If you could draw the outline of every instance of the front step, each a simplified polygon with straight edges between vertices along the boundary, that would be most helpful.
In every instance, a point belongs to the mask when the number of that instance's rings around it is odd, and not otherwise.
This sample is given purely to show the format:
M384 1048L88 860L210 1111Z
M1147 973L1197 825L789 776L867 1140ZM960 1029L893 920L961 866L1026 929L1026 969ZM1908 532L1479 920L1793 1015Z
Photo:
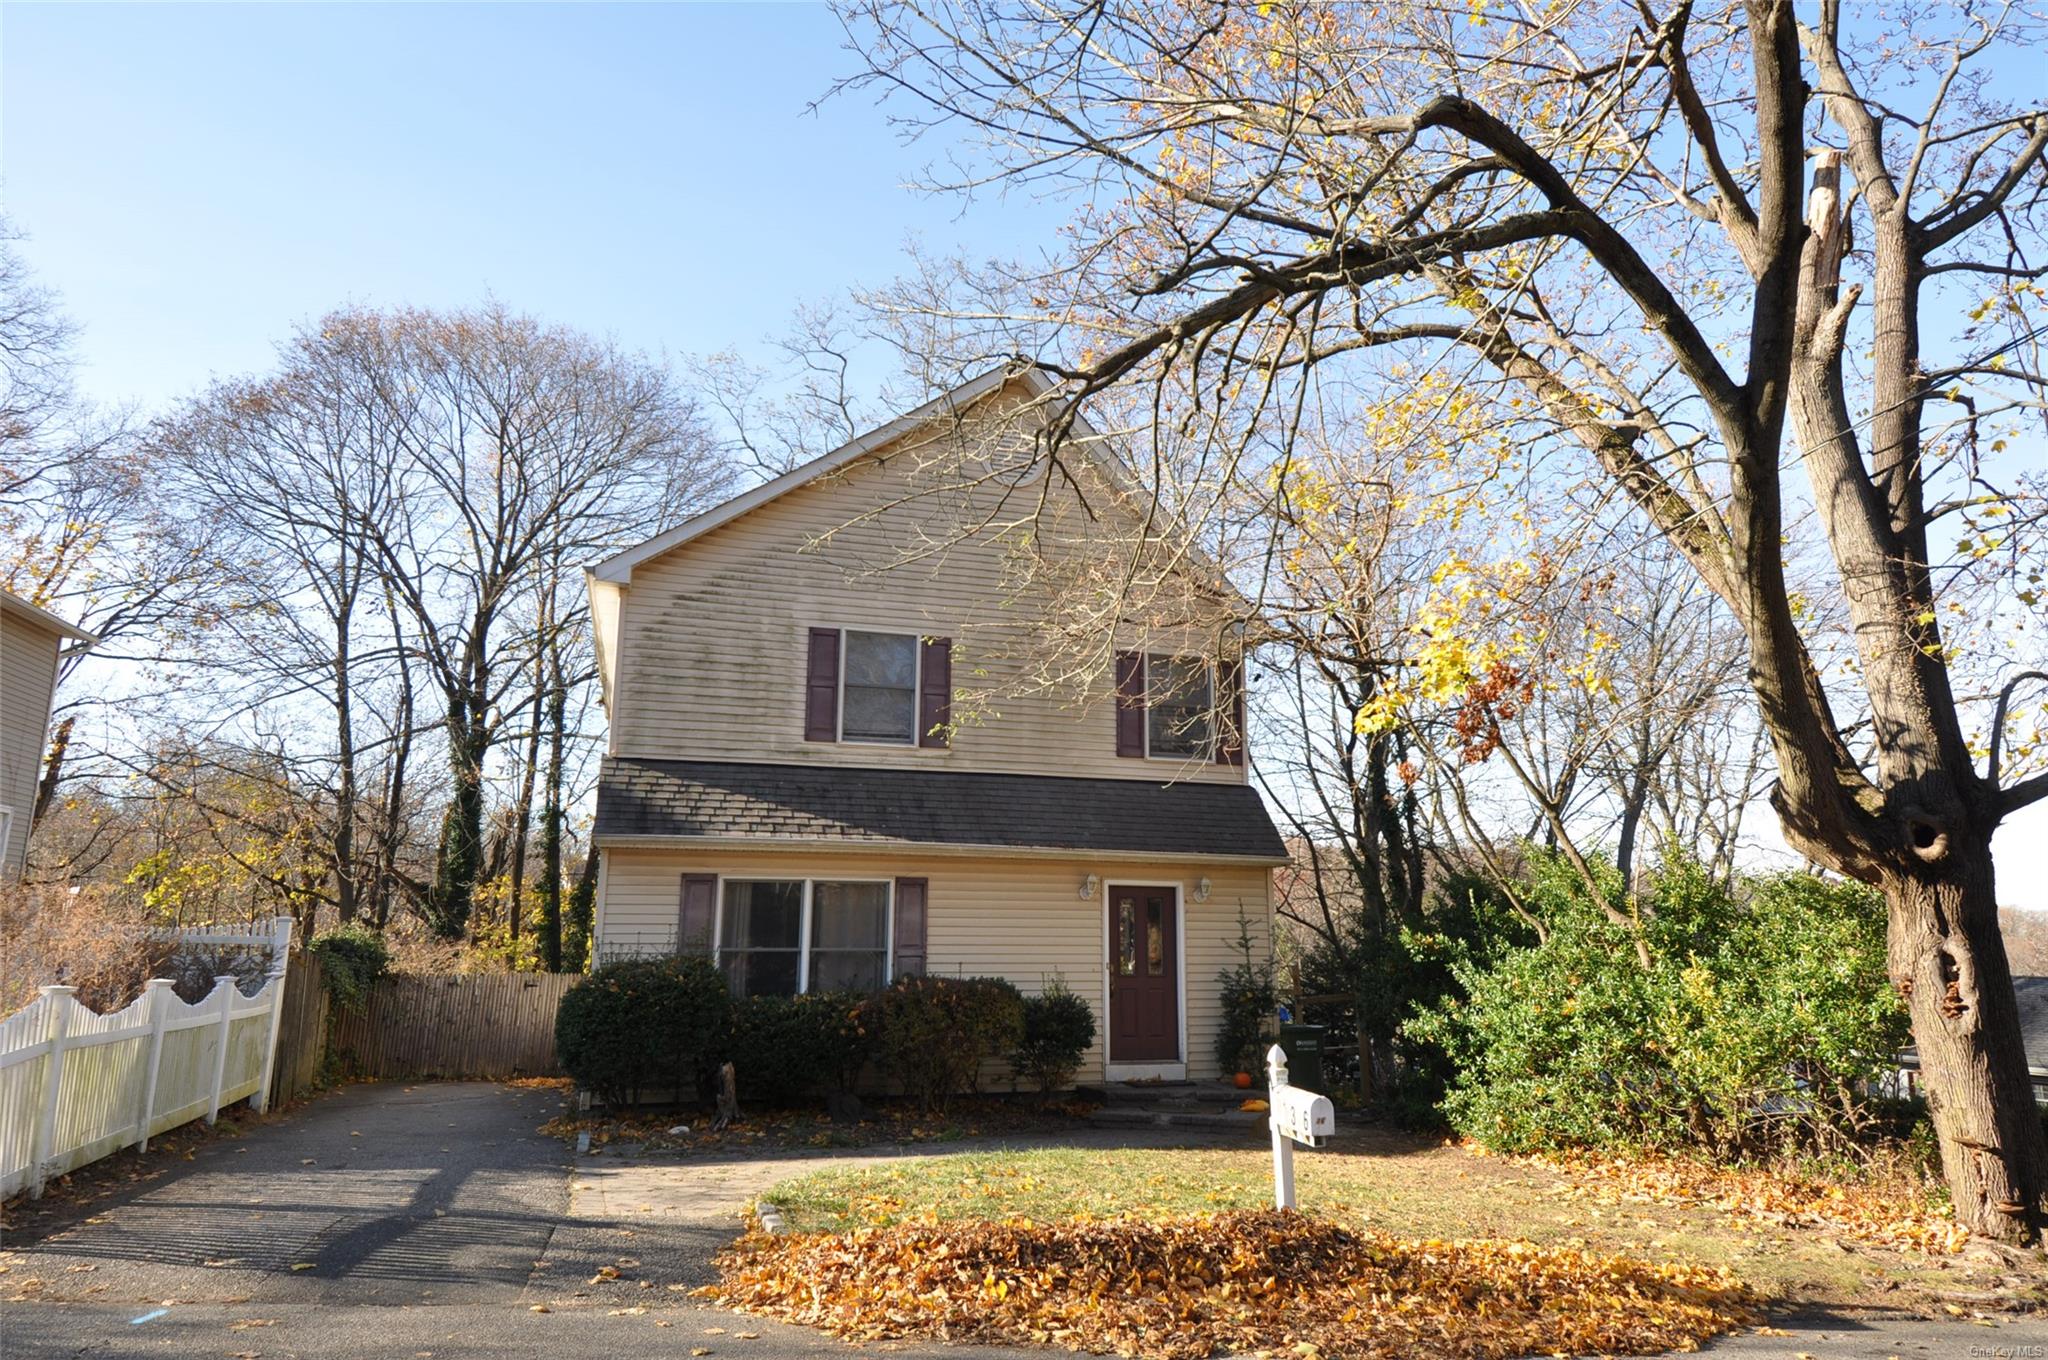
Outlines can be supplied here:
M1088 1116L1090 1123L1121 1127L1168 1127L1235 1130L1255 1129L1263 1126L1266 1117L1263 1113L1242 1110L1204 1111L1194 1108L1178 1109L1106 1104L1095 1109Z
M1159 1081L1155 1082L1108 1082L1101 1089L1105 1103L1111 1105L1134 1105L1196 1108L1202 1105L1236 1106L1247 1099L1263 1097L1263 1083L1247 1089L1237 1088L1234 1084L1220 1081Z

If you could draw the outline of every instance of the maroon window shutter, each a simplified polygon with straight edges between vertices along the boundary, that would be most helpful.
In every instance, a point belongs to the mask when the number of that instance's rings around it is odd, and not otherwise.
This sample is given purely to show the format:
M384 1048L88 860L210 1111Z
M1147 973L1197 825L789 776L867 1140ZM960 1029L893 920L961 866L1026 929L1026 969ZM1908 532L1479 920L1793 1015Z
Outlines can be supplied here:
M806 683L805 740L831 742L838 740L839 703L840 634L838 629L812 628L809 632L809 644Z
M717 878L713 875L683 875L678 922L677 949L678 954L709 954L712 950Z
M1241 656L1226 662L1222 668L1222 690L1219 710L1226 715L1224 728L1216 744L1216 760L1219 764L1243 766L1245 757L1245 705L1243 660Z
M934 637L923 639L919 703L919 746L943 749L949 745L951 689L951 639Z
M924 878L898 878L895 882L894 905L894 977L924 975L926 964L926 929L928 898L928 880Z
M1115 715L1116 753L1119 757L1143 757L1145 713L1143 659L1139 652L1120 652L1115 655L1114 666L1116 693Z

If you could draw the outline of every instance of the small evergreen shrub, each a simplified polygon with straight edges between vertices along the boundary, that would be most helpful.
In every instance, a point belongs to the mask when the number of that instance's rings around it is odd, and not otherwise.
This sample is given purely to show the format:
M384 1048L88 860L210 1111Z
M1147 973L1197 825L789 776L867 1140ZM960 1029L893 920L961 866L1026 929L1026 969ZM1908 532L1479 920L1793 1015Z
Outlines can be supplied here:
M1047 1093L1070 1085L1086 1051L1094 1042L1096 1031L1095 1015L1086 1002L1056 977L1036 996L1023 998L1021 1038L1008 1059L1017 1077L1031 1081L1041 1093Z
M975 1088L981 1063L989 1057L1014 1051L1023 1034L1023 999L1011 982L995 978L962 979L918 976L901 978L872 1000L880 1036L880 1056L888 1071L901 1082L906 1093L929 1111L940 1111L951 1098Z
M1218 973L1220 1021L1215 1040L1215 1056L1224 1074L1259 1071L1260 1047L1269 1020L1275 1015L1279 998L1271 962L1257 963L1246 918L1240 912L1237 948L1241 958Z
M634 1104L644 1094L668 1089L684 1100L694 1095L703 1077L728 1049L732 1003L725 977L706 957L691 957L623 961L601 967L562 996L556 1024L557 1059L572 1078L610 1105Z
M321 963L323 984L332 1003L339 1009L360 1010L375 983L390 971L391 953L382 935L360 923L350 922L314 937L306 947Z
M876 1043L867 995L848 992L819 992L790 997L760 996L734 1001L728 1051L740 1098L776 1105L792 1104L830 1091L851 1089Z

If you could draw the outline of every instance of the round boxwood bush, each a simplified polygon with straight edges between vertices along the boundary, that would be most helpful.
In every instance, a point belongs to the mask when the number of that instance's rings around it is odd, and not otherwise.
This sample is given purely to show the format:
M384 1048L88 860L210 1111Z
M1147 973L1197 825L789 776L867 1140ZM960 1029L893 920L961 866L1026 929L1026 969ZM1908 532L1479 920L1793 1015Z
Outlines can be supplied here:
M865 995L851 992L817 992L790 997L761 996L738 999L733 1005L729 1058L735 1066L736 1087L742 1100L758 1100L770 1104L794 1104L824 1092L851 1089L874 1046L875 1034Z
M1023 1034L1023 999L1010 982L997 978L912 977L901 978L872 1001L880 1033L880 1057L908 1094L928 1110L937 1111L953 1096L974 1089L981 1063L988 1057L1013 1051Z
M635 1104L644 1094L670 1090L679 1099L693 1099L707 1070L722 1057L728 1045L731 1000L724 976L704 957L628 960L603 966L563 995L556 1023L557 1056L566 1073L609 1105Z
M1022 1037L1011 1053L1010 1062L1017 1077L1031 1081L1040 1092L1050 1092L1068 1086L1096 1035L1095 1015L1086 1002L1056 977L1038 995L1022 1000Z

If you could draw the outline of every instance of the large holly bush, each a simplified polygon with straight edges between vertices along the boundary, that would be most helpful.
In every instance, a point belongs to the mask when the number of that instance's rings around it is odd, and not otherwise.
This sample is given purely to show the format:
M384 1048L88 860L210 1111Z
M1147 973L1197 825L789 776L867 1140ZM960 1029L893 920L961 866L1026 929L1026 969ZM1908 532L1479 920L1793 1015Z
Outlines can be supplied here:
M1719 881L1691 863L1667 864L1631 903L1618 881L1605 884L1609 902L1638 921L1628 928L1612 922L1571 870L1539 857L1527 895L1547 938L1491 958L1453 963L1461 992L1408 1023L1410 1036L1442 1046L1456 1071L1442 1108L1456 1130L1502 1151L1587 1146L1685 1147L1720 1155L1852 1139L1870 1119L1870 1085L1890 1067L1907 1036L1904 1010L1886 975L1882 900L1866 887L1792 873ZM1646 968L1637 950L1637 934L1651 957Z

